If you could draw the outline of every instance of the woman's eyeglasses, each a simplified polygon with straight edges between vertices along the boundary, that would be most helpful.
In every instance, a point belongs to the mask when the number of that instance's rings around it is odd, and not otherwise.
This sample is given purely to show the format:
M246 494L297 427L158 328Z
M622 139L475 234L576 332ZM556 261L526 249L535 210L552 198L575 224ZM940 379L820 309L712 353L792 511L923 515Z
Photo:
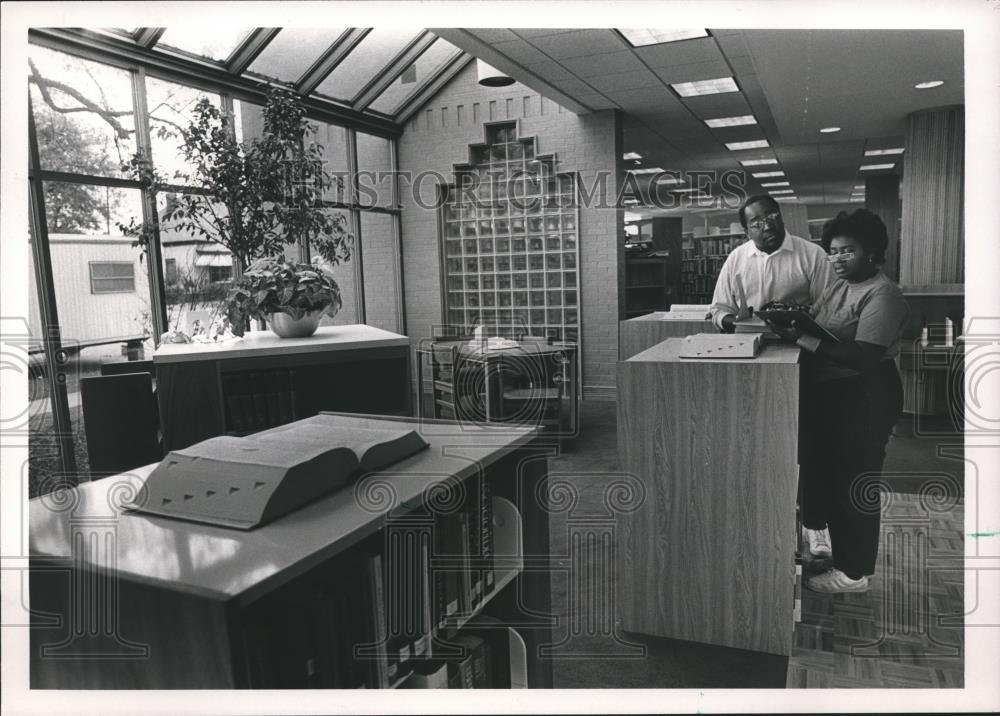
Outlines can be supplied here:
M831 253L827 255L828 261L832 263L837 262L844 262L852 260L855 256L855 252L851 251L847 251L840 253Z
M747 223L748 227L757 230L761 229L767 223L773 225L781 221L781 213L774 212L761 217L757 217L748 221Z

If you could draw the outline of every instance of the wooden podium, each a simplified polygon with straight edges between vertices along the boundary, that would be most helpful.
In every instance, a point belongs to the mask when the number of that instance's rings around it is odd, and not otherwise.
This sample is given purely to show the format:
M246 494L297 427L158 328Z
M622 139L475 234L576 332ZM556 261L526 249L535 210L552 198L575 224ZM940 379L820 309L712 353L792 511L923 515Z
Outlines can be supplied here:
M795 583L795 510L798 472L799 348L780 345L766 346L756 359L680 359L683 338L670 338L618 364L618 440L621 469L640 478L646 490L641 508L621 517L618 544L618 599L624 631L784 655L791 654Z

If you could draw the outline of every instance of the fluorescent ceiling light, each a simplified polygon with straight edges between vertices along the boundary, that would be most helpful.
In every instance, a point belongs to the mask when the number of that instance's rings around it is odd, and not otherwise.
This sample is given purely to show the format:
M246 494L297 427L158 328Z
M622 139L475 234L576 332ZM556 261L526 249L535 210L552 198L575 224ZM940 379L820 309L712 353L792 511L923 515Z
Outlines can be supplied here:
M775 189L768 192L773 195L784 194L794 194L794 190L790 189Z
M858 168L862 171L873 170L878 170L891 169L894 167L894 163L887 164L874 164L862 165Z
M770 146L765 138L761 140L756 140L740 142L734 142L726 143L725 145L729 150L734 151L763 148L766 148Z
M666 170L658 167L652 168L644 168L634 169L628 170L633 174L639 175L644 174L649 174L662 173Z
M624 221L639 221L643 218L641 214L630 212L625 211L624 214Z
M771 182L761 183L761 187L777 187L790 186L789 182L785 181L779 182Z
M656 181L657 184L667 184L678 185L686 183L681 177L666 174L657 178Z
M623 155L623 160L639 160L642 158L641 155L635 152L628 152Z
M917 89L925 89L934 88L940 86L944 84L944 82L939 80L933 80L931 81L926 81L915 84L914 87Z
M713 79L680 83L676 83L669 85L682 97L687 97L732 92L738 92L739 89L732 77L725 77Z
M746 167L753 166L774 165L778 163L777 159L772 158L768 159L743 160L739 163Z
M826 127L819 130L822 133L833 133L841 131L841 127L830 126L832 127Z
M776 201L788 201L792 200L796 201L799 199L795 196L777 196L779 197L774 197Z
M784 171L771 171L767 172L758 172L752 173L753 178L758 178L781 177L785 176Z
M628 40L630 44L636 47L646 46L708 36L707 30L702 29L619 29L618 31Z
M707 126L711 128L715 128L736 126L751 125L758 123L753 115L743 115L741 116L735 116L710 119L704 120Z
M896 147L898 148L874 149L864 151L864 156L875 156L896 155L904 153L904 147Z
M864 197L861 197L853 196L848 199L849 203L856 203L864 201Z
M855 190L865 190L865 185L854 185L853 188Z
M686 189L675 189L670 191L673 193L684 193L699 194L703 194L703 190L699 188L688 188Z

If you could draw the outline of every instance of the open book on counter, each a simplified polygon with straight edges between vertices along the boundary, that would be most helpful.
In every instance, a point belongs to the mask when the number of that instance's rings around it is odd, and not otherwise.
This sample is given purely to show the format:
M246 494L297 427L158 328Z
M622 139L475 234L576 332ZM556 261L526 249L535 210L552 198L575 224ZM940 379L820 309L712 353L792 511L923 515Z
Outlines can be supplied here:
M242 529L252 529L306 505L323 495L353 482L361 475L388 467L428 447L428 443L413 429L369 428L293 423L261 434L243 437L223 436L212 438L180 450L171 451L150 474L141 501L128 506L134 511Z

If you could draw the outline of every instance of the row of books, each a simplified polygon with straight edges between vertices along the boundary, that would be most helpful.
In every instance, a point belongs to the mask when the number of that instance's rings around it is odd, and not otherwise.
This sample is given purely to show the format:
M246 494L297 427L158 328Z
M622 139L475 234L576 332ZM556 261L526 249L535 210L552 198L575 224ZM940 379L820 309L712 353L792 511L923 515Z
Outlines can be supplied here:
M274 369L263 371L246 371L223 374L221 382L225 406L227 433L243 435L298 420L295 395L295 375L292 369Z
M455 511L437 515L432 524L387 525L381 547L346 556L305 576L246 610L243 629L249 683L252 688L389 688L414 675L414 689L423 677L437 683L443 679L450 688L496 687L497 679L475 674L486 669L484 651L490 640L464 624L477 613L495 588L493 510L488 481L470 481L465 502Z

